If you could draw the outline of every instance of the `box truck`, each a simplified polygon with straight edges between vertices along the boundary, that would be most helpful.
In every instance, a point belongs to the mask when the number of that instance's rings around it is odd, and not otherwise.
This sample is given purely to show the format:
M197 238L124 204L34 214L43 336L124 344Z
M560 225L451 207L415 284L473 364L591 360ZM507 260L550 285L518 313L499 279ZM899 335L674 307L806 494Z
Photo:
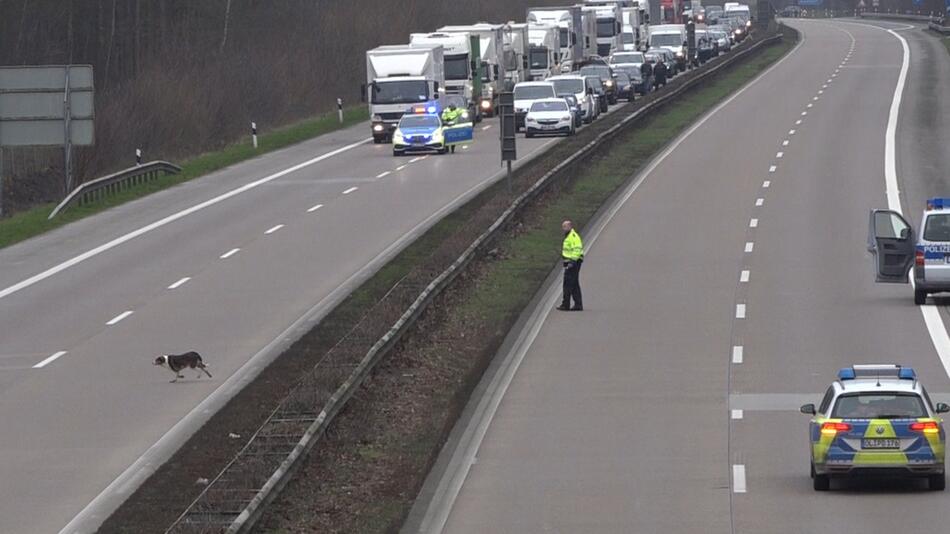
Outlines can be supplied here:
M364 100L368 103L373 137L375 143L390 142L397 123L410 108L422 106L430 113L441 112L441 96L445 86L443 47L439 44L411 46L407 44L381 46L366 52L367 81L361 92Z

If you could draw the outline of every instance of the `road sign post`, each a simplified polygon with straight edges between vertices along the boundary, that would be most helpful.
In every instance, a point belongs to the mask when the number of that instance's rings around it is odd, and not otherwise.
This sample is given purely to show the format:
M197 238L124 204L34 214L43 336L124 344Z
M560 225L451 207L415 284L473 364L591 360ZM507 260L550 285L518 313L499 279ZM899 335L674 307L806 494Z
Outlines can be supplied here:
M500 136L501 146L501 161L507 165L507 172L506 176L508 191L510 195L512 192L512 161L517 160L516 141L516 127L513 92L504 92L499 95Z
M27 147L64 146L65 189L67 194L72 188L71 169L71 154L73 146L93 145L94 141L94 88L93 67L89 65L65 65L61 66L30 66L0 67L0 147Z

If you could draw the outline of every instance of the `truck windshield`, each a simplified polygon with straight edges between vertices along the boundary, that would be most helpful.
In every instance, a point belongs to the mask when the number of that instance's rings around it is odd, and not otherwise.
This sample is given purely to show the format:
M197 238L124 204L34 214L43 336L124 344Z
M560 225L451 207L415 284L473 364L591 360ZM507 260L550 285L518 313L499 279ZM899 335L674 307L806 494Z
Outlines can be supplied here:
M597 18L597 37L603 38L604 37L613 37L616 33L616 27L614 18Z
M372 88L374 88L372 102L375 104L399 104L425 102L429 99L428 83L423 80L403 80L401 81L377 81Z
M482 61L481 65L482 75L482 82L492 82L492 65L487 62Z
M626 44L634 44L634 34L629 32L624 32L622 35L623 43Z
M579 94L584 92L584 83L582 79L555 79L557 80L552 80L555 90L558 96Z
M678 47L682 46L684 40L680 33L674 33L672 34L654 34L650 36L650 47Z
M546 48L536 48L531 50L529 54L530 68L535 69L546 69L548 66L548 56Z
M534 86L516 86L514 89L514 100L534 100L544 98L551 98L556 96L553 87L550 85L538 85Z
M560 44L562 48L566 48L570 47L572 43L570 41L569 30L566 28L560 28Z
M444 56L444 68L445 78L448 80L465 80L469 78L469 63L467 55L456 55L452 56Z

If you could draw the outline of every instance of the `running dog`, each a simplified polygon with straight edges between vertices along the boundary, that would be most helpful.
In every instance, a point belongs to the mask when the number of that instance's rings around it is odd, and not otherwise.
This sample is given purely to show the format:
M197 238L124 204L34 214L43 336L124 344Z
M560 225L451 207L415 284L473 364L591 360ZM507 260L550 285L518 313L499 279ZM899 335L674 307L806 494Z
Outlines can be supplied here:
M197 378L201 378L201 371L210 378L213 376L207 370L202 358L197 352L193 351L178 355L161 355L154 360L153 365L166 366L177 376L169 383L174 383L180 378L185 378L180 373L184 368L198 369L199 371Z

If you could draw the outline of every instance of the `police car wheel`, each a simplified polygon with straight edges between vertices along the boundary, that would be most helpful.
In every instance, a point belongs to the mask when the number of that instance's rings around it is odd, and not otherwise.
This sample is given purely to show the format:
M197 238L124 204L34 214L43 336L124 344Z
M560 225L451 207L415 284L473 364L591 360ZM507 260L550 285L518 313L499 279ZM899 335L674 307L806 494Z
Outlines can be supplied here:
M823 475L815 474L813 481L813 487L815 491L828 491L830 488L830 479L828 475Z
M914 295L914 303L917 305L925 305L927 297L927 292L923 290L915 290Z
M944 491L946 484L946 479L944 474L940 474L938 475L930 475L928 478L929 489L932 491Z

